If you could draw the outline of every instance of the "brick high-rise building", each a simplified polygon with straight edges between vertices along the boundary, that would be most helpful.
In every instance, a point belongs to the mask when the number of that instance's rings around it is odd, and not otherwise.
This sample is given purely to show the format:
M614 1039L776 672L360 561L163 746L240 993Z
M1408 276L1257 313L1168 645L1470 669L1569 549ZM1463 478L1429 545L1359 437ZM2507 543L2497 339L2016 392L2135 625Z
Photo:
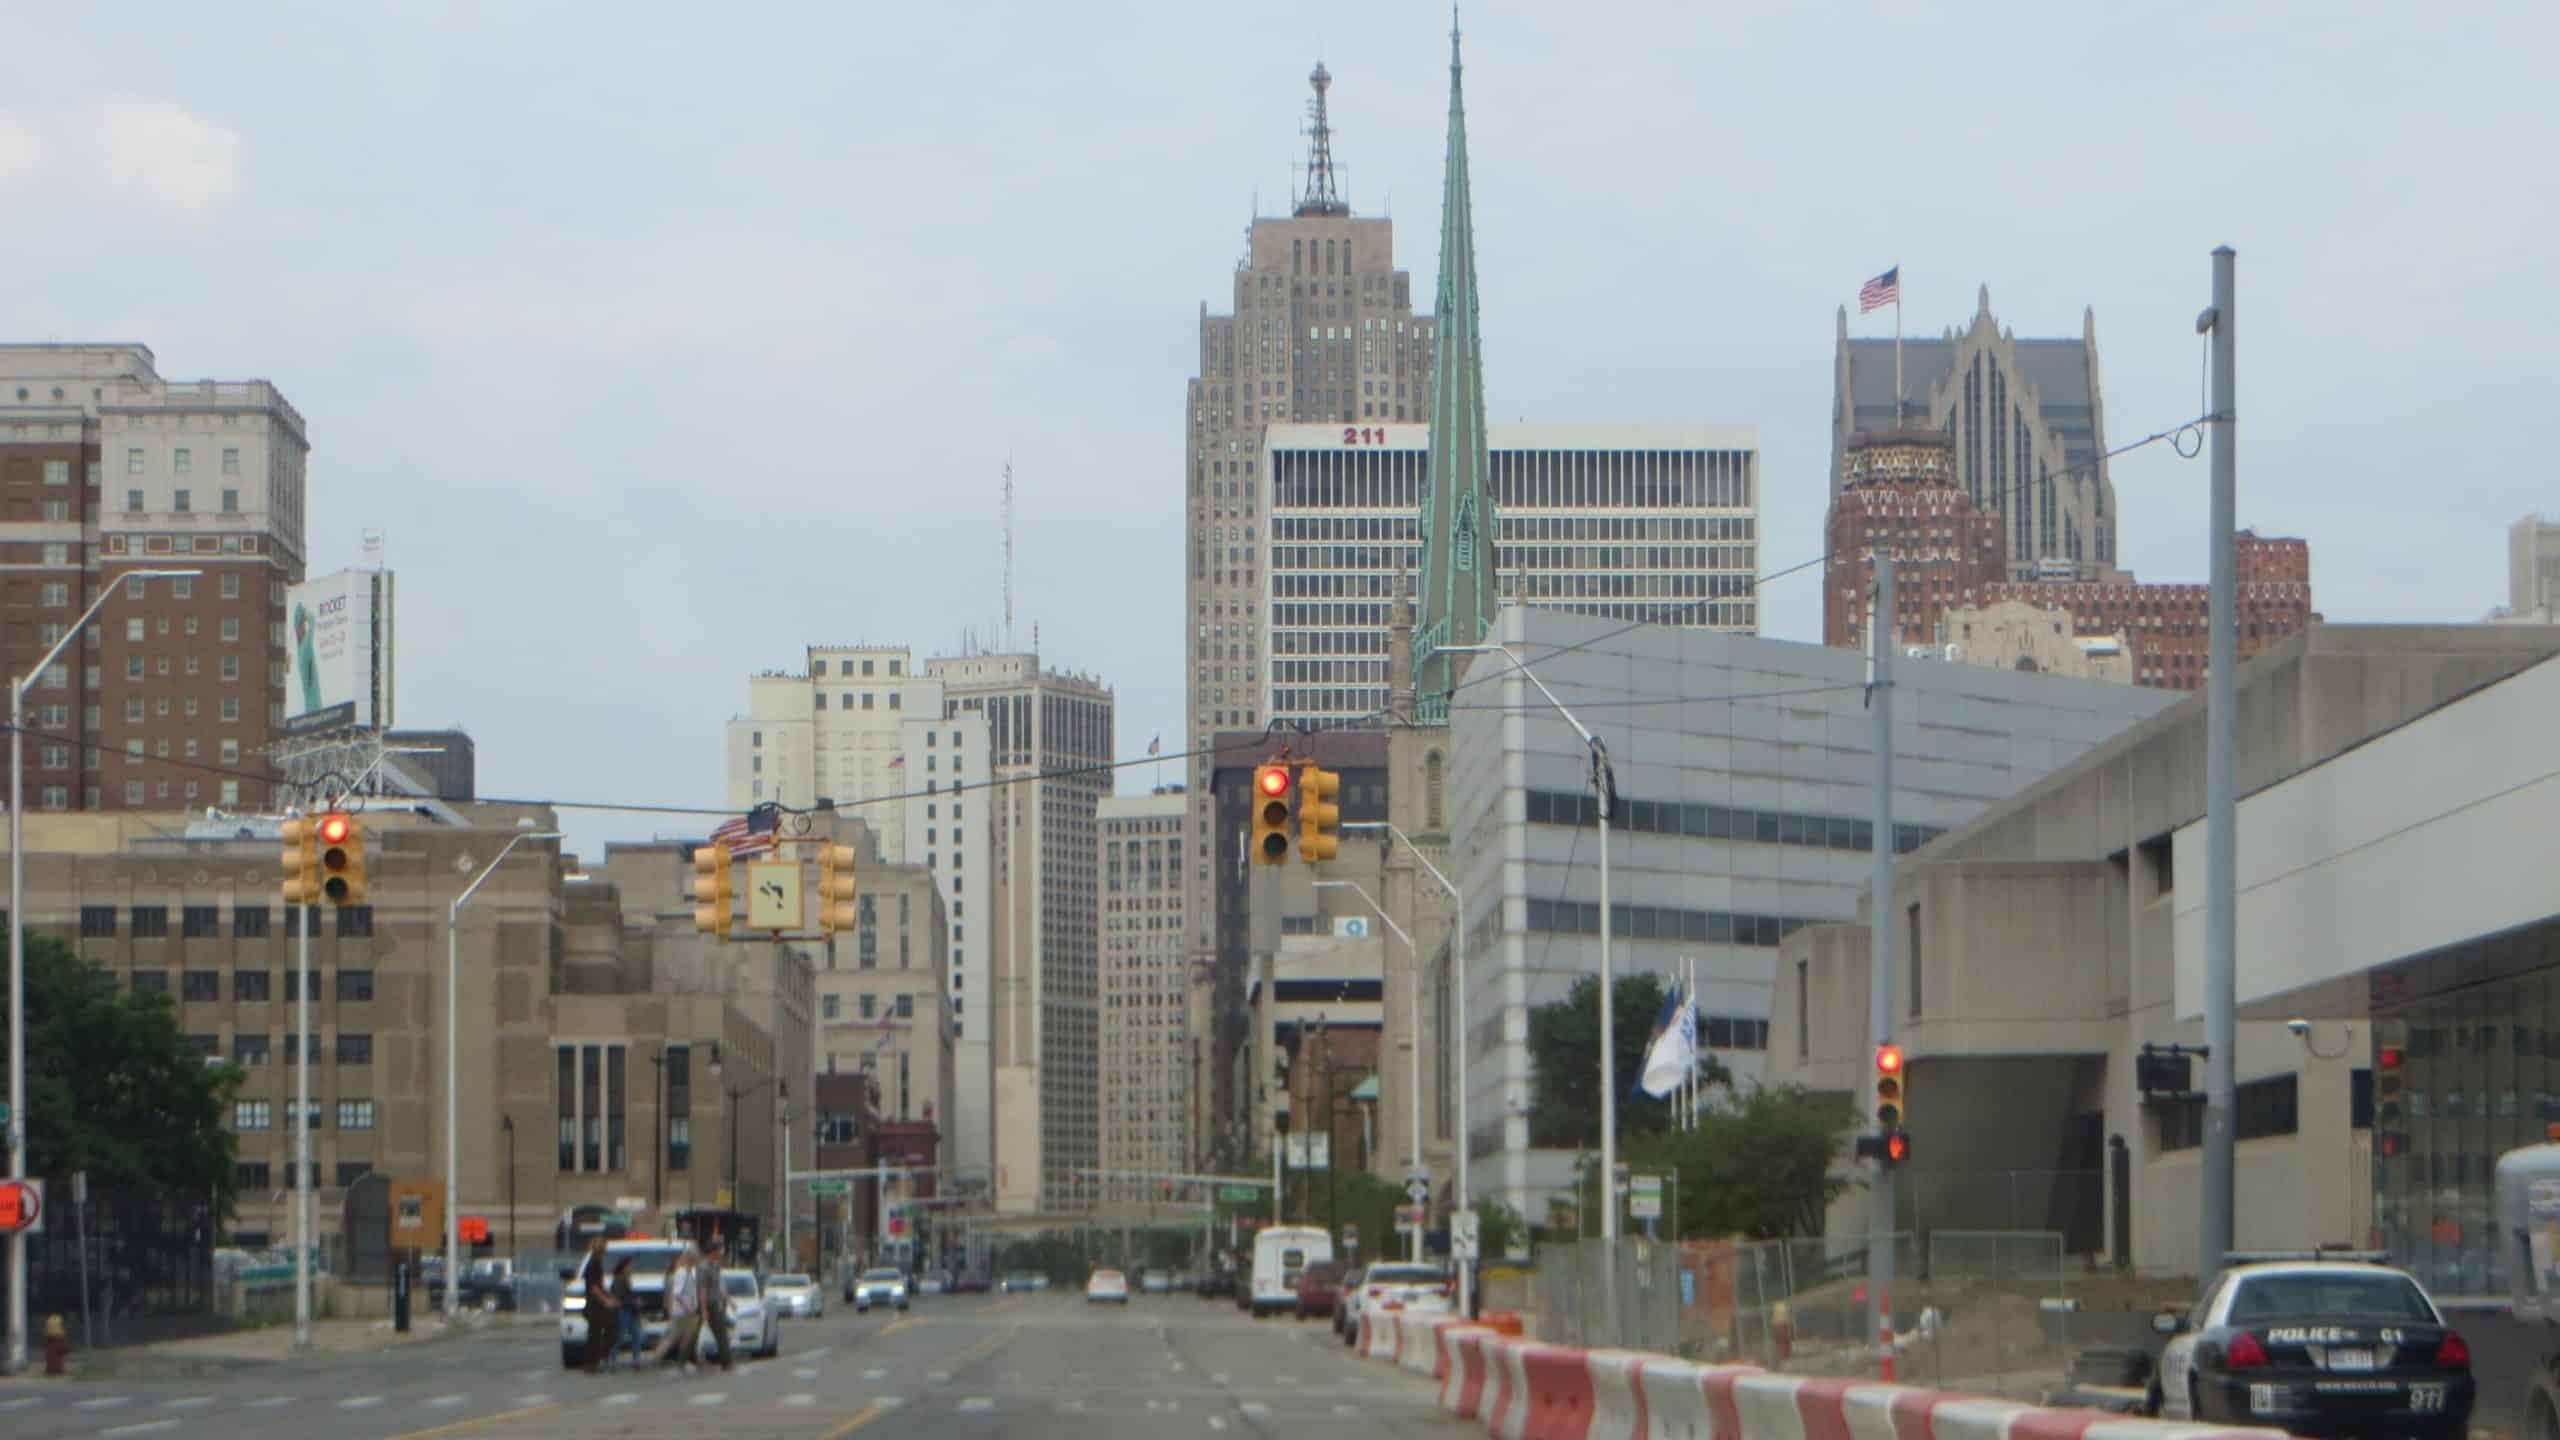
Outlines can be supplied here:
M1847 440L1842 461L1847 472L1833 499L1827 523L1824 605L1824 644L1863 649L1875 550L1888 546L1896 559L1896 623L1906 643L1930 644L1946 610L1974 590L2004 581L2006 552L1999 515L1981 510L1955 482L1955 448L1942 431L1917 430L1862 433Z
M2205 684L2208 643L2209 586L2202 584L2142 584L2128 577L2116 583L2004 582L1983 587L1966 603L1988 606L2010 599L2069 611L2079 636L2129 636L2134 652L2134 683L2157 688L2193 691ZM2306 628L2320 617L2311 608L2308 543L2300 538L2264 537L2245 529L2236 536L2234 573L2237 605L2237 656L2243 664L2266 646Z
M303 579L307 438L302 418L269 381L165 381L149 349L138 344L0 345L0 561L9 570L0 619L0 668L22 675L118 576L138 568L200 569L197 578L155 581L112 602L29 696L26 804L36 810L167 809L206 806L257 808L268 802L263 749L281 733L286 586Z
M1193 1170L1192 1104L1197 1032L1191 1028L1191 975L1182 910L1186 796L1170 789L1143 796L1108 796L1099 803L1098 821L1102 891L1099 913L1101 1004L1101 1161L1105 1170L1159 1174ZM1106 1180L1105 1197L1140 1201L1157 1195L1157 1185L1121 1175Z

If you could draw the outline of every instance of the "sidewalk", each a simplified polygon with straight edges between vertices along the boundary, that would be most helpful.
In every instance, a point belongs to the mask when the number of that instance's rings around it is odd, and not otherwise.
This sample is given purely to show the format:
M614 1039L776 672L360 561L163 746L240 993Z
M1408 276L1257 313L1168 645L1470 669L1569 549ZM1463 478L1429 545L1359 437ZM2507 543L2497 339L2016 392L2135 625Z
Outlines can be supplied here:
M439 1315L416 1316L409 1334L398 1334L390 1320L315 1320L308 1353L296 1351L294 1326L288 1322L164 1342L82 1351L75 1346L68 1361L72 1378L118 1377L132 1379L205 1375L307 1358L369 1356L490 1330L555 1321L557 1317L467 1314L449 1328ZM39 1361L33 1378L42 1378Z

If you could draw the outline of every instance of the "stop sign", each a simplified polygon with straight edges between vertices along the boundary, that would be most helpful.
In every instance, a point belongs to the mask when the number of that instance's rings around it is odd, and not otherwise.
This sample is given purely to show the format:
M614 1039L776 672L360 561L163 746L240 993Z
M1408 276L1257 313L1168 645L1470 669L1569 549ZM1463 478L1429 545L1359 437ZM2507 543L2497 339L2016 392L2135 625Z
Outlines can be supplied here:
M0 1233L13 1233L33 1227L39 1218L41 1209L40 1194L33 1184L17 1181L0 1181Z

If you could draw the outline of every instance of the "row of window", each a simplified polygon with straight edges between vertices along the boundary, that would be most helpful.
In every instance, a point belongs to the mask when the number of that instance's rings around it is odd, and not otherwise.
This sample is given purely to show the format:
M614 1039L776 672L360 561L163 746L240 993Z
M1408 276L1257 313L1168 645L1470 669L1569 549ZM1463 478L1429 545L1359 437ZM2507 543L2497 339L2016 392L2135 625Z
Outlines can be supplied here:
M863 993L857 997L859 1019L876 1019L881 1014L878 1003L881 997L872 993ZM832 993L821 996L822 1018L830 1022L842 1018L842 995ZM901 993L894 996L893 1014L900 1019L913 1018L914 996L909 993ZM960 1003L956 998L954 1004L955 1012Z
M283 1177L280 1182L274 1178L276 1168L264 1161L252 1162L244 1161L235 1163L235 1182L243 1195L252 1195L279 1187L289 1188L293 1185L294 1168L290 1161L281 1167ZM374 1167L368 1162L339 1162L335 1169L335 1186L343 1189L370 1175ZM311 1167L310 1184L315 1190L321 1187L321 1167L315 1162Z
M190 968L181 973L180 999L191 1002L220 1001L222 971ZM370 1002L374 997L374 971L343 969L335 972L334 992L339 1002ZM263 1002L272 998L271 973L263 969L232 971L234 1001ZM138 993L169 993L167 970L133 970L131 988ZM300 1001L299 969L287 969L284 973L283 998L288 1002ZM321 999L322 977L315 975L313 999Z
M130 907L129 933L132 939L166 938L169 933L169 906L137 905ZM182 938L217 938L221 933L219 906L181 906L180 922ZM235 905L230 933L237 938L267 938L270 933L271 908L264 905ZM83 906L80 911L80 936L85 939L115 938L118 934L118 909L113 906ZM373 906L359 905L335 908L335 935L341 938L364 938L374 935ZM320 934L319 907L286 908L284 936L300 937L305 909L311 917L313 935Z
M1621 795L1611 827L1629 832L1662 834L1864 852L1873 849L1873 822L1868 819L1690 803L1634 799ZM1527 823L1597 827L1599 802L1593 794L1531 789L1526 792ZM1894 838L1896 853L1909 853L1946 832L1942 827L1897 823Z
M238 1033L233 1040L232 1062L243 1068L261 1068L269 1064L274 1053L273 1037L263 1033ZM369 1033L341 1032L334 1037L335 1059L340 1065L370 1065L373 1060L373 1036ZM197 1053L210 1057L220 1055L220 1041L216 1034L197 1033L187 1036L190 1045ZM299 1062L301 1037L296 1033L283 1036L285 1064L292 1065ZM327 1064L322 1038L315 1035L313 1049L316 1064Z
M244 1099L235 1101L233 1129L243 1132L272 1129L276 1102ZM374 1129L376 1119L376 1103L370 1099L341 1099L336 1103L338 1129L362 1131ZM308 1123L313 1130L326 1129L327 1121L323 1102L313 1101L308 1106ZM286 1115L290 1118L290 1102L286 1102Z
M1640 906L1620 903L1612 906L1613 934L1629 939L1658 939L1694 943L1774 946L1803 926L1828 922L1821 919L1671 907ZM1599 905L1589 902L1532 899L1527 902L1528 931L1588 935L1599 934Z

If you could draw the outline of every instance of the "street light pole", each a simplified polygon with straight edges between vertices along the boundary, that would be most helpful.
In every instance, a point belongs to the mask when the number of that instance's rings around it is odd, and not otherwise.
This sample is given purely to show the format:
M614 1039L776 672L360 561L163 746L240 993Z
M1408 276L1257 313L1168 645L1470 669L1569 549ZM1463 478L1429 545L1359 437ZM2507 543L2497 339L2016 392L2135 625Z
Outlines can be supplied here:
M1356 882L1345 880L1321 880L1314 882L1316 889L1347 888L1360 896L1408 950L1409 1012L1412 1031L1409 1078L1411 1134L1409 1149L1409 1174L1413 1179L1427 1176L1422 1163L1421 1059L1423 1046L1418 952L1410 935L1402 928L1374 896ZM1419 1263L1421 1256L1423 1225L1412 1226L1410 1259Z
M1470 1176L1471 1133L1469 1127L1467 1067L1470 1012L1467 977L1466 909L1463 894L1406 832L1390 821L1345 822L1344 830L1380 830L1404 844L1424 870L1451 897L1453 917L1452 960L1453 987L1458 1014L1453 1030L1453 1053L1450 1057L1449 1085L1454 1089L1456 1141L1455 1172L1456 1210L1474 1210ZM1472 1318L1473 1259L1459 1262L1462 1318Z
M445 1121L445 1267L444 1316L449 1323L457 1317L461 1273L459 1230L460 1209L458 1124L460 1079L458 1045L459 918L463 908L518 845L528 840L560 840L562 833L527 830L513 836L450 904L448 919L448 970L445 1003L446 1052L445 1083L447 1098ZM306 1075L310 1060L305 1056Z
M516 1143L515 1126L511 1115L501 1112L502 1130L506 1138L508 1167L507 1198L509 1222L509 1254L512 1258L517 1252L518 1241L516 1212ZM448 1276L448 1285L453 1284L453 1277Z
M23 1182L27 1178L28 1112L25 1072L23 744L26 731L25 698L45 672L127 581L139 583L154 578L187 578L202 574L199 569L135 569L115 577L28 671L10 682L9 899L9 1112L7 1127L10 1180ZM7 1340L4 1373L23 1374L28 1364L27 1233L21 1229L11 1235L8 1248Z
M1514 651L1498 643L1441 647L1445 653L1500 654L1529 681L1583 741L1590 753L1590 781L1598 802L1599 860L1599 960L1598 971L1601 1170L1614 1186L1617 1150L1617 1089L1614 1068L1614 989L1609 835L1614 803L1614 778L1604 745L1551 691ZM1619 1233L1615 1197L1603 1209L1602 1239L1613 1244Z

